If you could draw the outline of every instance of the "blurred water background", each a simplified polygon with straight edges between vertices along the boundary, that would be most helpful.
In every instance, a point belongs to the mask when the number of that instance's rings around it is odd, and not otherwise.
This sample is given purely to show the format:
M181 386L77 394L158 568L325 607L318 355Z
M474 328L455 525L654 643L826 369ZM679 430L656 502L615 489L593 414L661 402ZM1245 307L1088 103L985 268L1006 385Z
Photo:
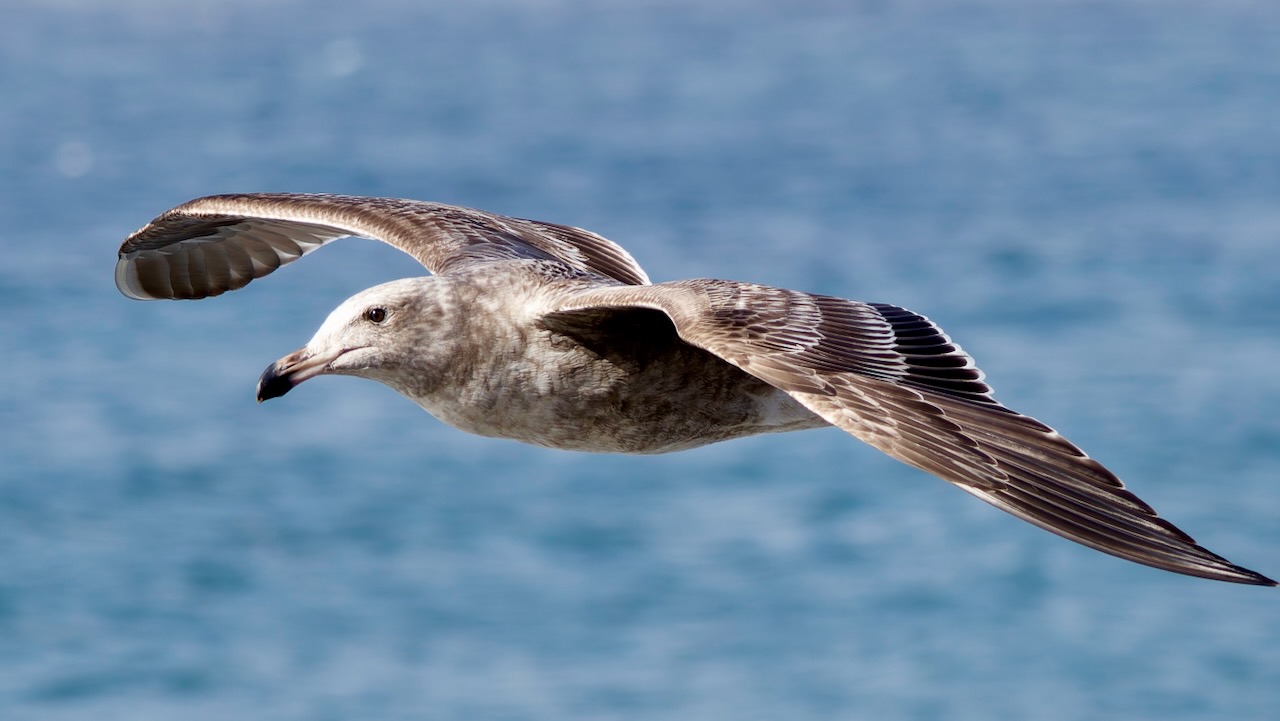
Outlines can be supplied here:
M111 277L119 240L161 211L197 195L237 191L318 191L431 199L591 228L626 245L656 280L712 275L909 306L934 318L977 357L1004 403L1049 422L1119 473L1143 497L1213 550L1274 577L1280 567L1280 11L1270 2L689 2L232 0L220 2L7 0L0 34L0 656L0 719L68 719L789 719L1272 719L1280 705L1280 594L1182 577L1115 560L1043 533L831 430L744 440L659 458L566 454L460 434L373 382L326 378L258 407L253 383L267 363L299 346L346 295L421 269L381 244L346 240L242 291L200 303L133 303L116 294Z

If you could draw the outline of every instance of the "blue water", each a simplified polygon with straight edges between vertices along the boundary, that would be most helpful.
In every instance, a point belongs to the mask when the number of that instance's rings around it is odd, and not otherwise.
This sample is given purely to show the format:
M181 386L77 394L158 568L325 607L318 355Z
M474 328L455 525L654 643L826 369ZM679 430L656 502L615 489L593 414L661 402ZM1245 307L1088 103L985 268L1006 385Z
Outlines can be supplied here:
M577 2L554 0L167 3L16 0L0 25L0 184L0 719L477 719L921 720L1272 719L1280 705L1280 594L1182 577L1115 560L1043 533L831 430L744 440L659 458L567 454L461 435L380 385L326 378L258 407L253 384L265 364L301 345L334 305L367 285L420 272L413 262L376 243L344 241L238 293L199 303L135 303L117 295L111 279L118 241L159 212L196 195L236 191L322 191L432 199L589 227L625 244L656 279L718 275L907 306L932 316L978 358L1004 403L1051 423L1126 479L1139 494L1213 550L1272 576L1280 573L1280 19L1273 3Z

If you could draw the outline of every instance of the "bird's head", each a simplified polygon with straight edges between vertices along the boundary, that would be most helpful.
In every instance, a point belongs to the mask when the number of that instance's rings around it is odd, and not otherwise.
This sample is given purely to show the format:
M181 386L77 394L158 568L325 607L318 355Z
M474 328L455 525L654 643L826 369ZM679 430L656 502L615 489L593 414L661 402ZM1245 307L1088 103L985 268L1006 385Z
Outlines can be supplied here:
M324 374L351 375L380 381L400 391L415 390L402 387L406 377L430 377L413 371L442 354L449 335L446 329L449 303L447 289L437 276L397 280L370 288L347 299L333 311L306 345L272 363L261 375L257 388L258 402L282 396L304 381Z

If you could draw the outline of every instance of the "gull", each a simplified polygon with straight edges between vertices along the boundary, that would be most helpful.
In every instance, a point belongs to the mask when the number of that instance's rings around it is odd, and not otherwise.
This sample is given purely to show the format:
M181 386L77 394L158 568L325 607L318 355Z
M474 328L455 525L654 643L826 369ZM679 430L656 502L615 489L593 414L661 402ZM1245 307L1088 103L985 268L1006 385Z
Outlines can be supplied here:
M356 236L380 240L416 258L432 275L391 281L357 293L334 309L306 345L271 364L259 378L257 400L276 399L310 378L330 373L383 382L447 424L471 433L574 451L650 454L672 452L745 436L832 426L1038 527L1114 556L1172 572L1237 583L1275 586L1276 581L1211 553L1129 491L1115 475L1047 425L998 403L973 360L926 316L898 307L728 280L694 279L654 284L626 249L588 230L432 202L320 194L262 193L207 196L176 206L128 237L119 250L115 279L121 293L133 299L200 299L236 290L339 237Z

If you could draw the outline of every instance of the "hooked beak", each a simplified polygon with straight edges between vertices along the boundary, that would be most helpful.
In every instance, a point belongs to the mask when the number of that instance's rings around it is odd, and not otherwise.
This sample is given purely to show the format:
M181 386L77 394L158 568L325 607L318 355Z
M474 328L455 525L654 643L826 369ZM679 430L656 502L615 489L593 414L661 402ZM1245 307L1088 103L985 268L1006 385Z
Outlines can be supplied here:
M330 363L341 353L330 355L314 355L304 347L276 361L265 369L260 377L257 387L256 398L259 403L285 395L295 386L310 378L328 372Z

